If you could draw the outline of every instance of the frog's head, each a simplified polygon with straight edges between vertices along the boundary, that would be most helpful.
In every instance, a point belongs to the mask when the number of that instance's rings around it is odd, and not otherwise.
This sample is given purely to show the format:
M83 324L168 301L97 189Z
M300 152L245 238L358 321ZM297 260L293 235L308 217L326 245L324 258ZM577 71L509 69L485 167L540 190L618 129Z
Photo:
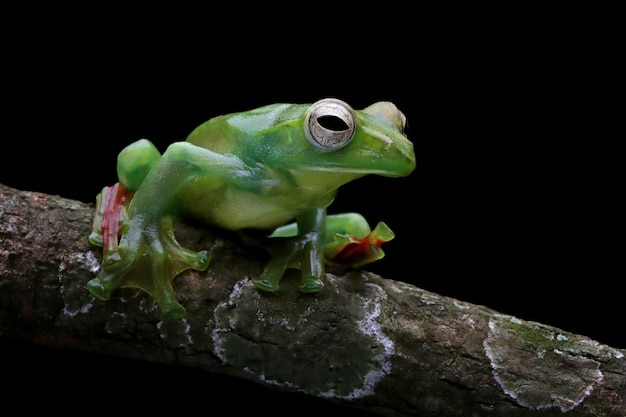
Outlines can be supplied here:
M312 170L360 175L373 174L390 177L400 177L409 175L415 168L416 160L412 142L405 136L406 117L393 103L385 101L375 103L361 110L354 110L346 103L337 99L329 98L320 100L310 106L304 114L303 127L306 136L313 148L317 157L308 159L307 168Z

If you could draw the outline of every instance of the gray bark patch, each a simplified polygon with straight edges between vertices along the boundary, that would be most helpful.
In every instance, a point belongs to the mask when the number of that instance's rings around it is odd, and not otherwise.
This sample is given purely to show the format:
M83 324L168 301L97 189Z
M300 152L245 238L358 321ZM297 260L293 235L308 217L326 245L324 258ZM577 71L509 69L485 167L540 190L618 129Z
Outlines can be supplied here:
M249 279L237 283L228 301L218 305L214 311L215 329L213 333L215 352L225 364L237 367L255 375L264 382L286 387L317 396L352 399L372 394L378 382L391 372L390 356L394 353L393 343L382 331L377 321L385 295L379 286L362 281L347 290L332 274L327 274L326 288L318 294L301 294L292 283L284 282L279 293L269 294L256 290ZM351 291L350 296L346 298L346 291Z

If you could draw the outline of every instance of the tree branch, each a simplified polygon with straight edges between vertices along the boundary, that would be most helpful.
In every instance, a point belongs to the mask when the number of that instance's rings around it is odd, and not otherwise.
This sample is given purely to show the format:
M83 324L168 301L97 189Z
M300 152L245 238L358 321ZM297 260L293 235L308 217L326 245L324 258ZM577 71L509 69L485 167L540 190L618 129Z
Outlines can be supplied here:
M109 302L96 301L84 287L99 267L100 249L88 244L93 206L51 195L16 190L0 184L0 336L41 345L194 368L231 376L288 392L302 393L384 416L444 415L449 416L491 415L506 416L619 416L626 416L626 352L540 323L524 321L480 306L449 298L366 272L327 267L326 288L316 296L299 293L295 276L284 277L280 293L268 294L257 291L250 280L261 272L266 254L240 245L229 233L179 225L176 238L186 247L211 250L214 258L207 272L187 271L173 282L180 301L188 310L188 318L172 323L160 322L154 301L134 288L117 291Z

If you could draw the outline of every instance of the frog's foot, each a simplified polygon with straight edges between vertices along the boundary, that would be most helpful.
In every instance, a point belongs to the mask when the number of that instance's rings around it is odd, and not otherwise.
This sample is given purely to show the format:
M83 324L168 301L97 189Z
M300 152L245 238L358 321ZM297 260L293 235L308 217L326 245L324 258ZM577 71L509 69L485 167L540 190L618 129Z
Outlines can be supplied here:
M395 235L391 229L383 222L379 222L373 231L363 238L359 238L346 234L334 234L335 241L329 244L325 249L325 257L331 261L357 268L380 259L384 257L384 252L381 247L382 244L393 239Z
M301 270L301 279L298 287L300 291L307 293L313 293L321 291L324 287L323 278L324 273L323 256L321 252L313 241L309 241L306 237L291 237L287 238L270 238L266 248L270 253L272 257L259 277L253 281L255 287L268 292L275 292L279 290L279 284L285 272L289 268L295 268Z
M159 227L148 226L143 228L131 227L121 240L117 249L111 252L105 253L101 269L96 278L88 282L87 287L96 298L103 300L108 300L114 290L124 287L132 287L141 289L150 294L156 301L161 311L163 321L176 320L186 316L186 312L183 306L179 304L172 286L172 280L183 271L189 269L204 270L209 266L210 256L206 251L195 252L182 247L176 241L172 230L173 224L170 218L166 217L161 223Z

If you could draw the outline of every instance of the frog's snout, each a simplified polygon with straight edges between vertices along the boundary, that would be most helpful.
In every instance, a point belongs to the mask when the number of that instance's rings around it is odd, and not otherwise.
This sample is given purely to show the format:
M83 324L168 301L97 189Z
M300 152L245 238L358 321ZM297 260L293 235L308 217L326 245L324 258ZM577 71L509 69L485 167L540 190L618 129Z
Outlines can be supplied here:
M400 177L407 176L416 169L416 159L415 154L413 150L413 144L407 138L405 146L399 146L398 150L400 154L396 161L396 168L393 173L392 176Z
M400 132L404 133L404 129L406 128L406 117L397 107L394 103L387 101L381 101L373 104L365 108L363 111L372 115L376 117L383 118L389 120L393 122Z

